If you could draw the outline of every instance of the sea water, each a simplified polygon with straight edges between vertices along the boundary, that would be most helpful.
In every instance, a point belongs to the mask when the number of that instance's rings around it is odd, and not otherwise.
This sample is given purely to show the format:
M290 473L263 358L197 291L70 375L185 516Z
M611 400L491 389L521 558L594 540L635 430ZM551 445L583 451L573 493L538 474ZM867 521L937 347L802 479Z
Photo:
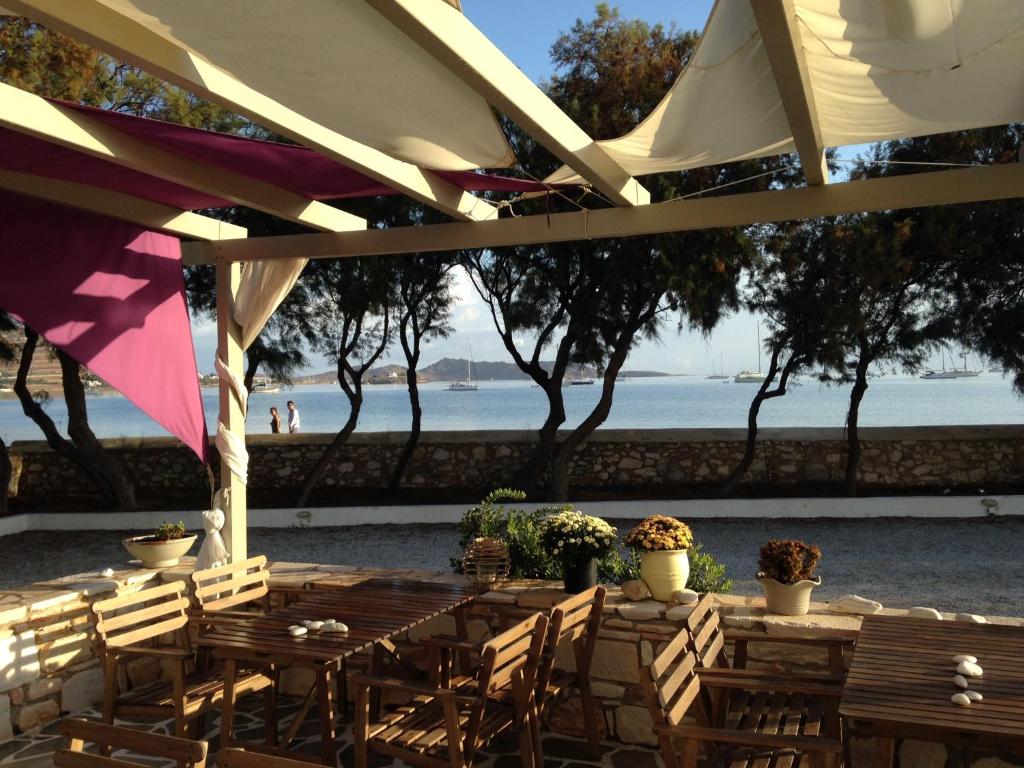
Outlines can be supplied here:
M859 413L861 426L896 426L965 424L1024 424L1024 404L1006 376L987 372L976 378L928 381L908 376L873 377ZM617 381L612 412L602 428L745 427L749 404L758 386L692 376L655 377ZM435 431L513 429L531 430L539 428L547 412L544 391L526 381L480 381L479 391L449 392L445 383L422 384L423 430ZM294 399L301 413L302 432L336 432L350 413L345 396L336 385L303 385L273 393L252 394L246 431L252 434L270 433L269 407L276 405L286 422L286 402ZM849 386L828 386L806 377L785 396L763 403L758 424L768 427L843 427L848 407ZM131 437L167 435L163 429L118 394L89 395L87 401L90 423L99 437ZM375 385L364 387L365 399L358 426L360 432L387 432L408 430L410 415L408 393L403 385ZM6 441L43 439L39 430L22 412L18 400L1 400L0 405L0 435ZM587 415L600 396L600 381L592 385L565 387L566 427L575 426ZM63 431L68 419L63 400L55 397L43 406ZM212 434L218 401L217 389L203 389L204 410Z

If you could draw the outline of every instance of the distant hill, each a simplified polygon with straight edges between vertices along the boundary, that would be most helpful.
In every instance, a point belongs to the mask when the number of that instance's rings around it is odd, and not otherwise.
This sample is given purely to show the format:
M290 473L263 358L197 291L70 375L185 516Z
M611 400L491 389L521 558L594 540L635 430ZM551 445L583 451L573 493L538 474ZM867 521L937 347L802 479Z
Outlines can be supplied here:
M444 358L419 370L419 382L450 381L457 381L465 379L467 368L467 359ZM474 361L473 366L473 377L481 381L496 380L524 380L529 378L513 363L493 361ZM406 367L396 365L387 365L371 369L367 375L367 381L374 383L404 383ZM297 383L335 383L337 379L334 370L296 378ZM672 374L657 371L627 370L619 375L634 378L657 377L669 376ZM566 378L586 377L597 378L597 372L592 366L585 366L580 369L572 368ZM553 361L542 361L542 366L549 370Z

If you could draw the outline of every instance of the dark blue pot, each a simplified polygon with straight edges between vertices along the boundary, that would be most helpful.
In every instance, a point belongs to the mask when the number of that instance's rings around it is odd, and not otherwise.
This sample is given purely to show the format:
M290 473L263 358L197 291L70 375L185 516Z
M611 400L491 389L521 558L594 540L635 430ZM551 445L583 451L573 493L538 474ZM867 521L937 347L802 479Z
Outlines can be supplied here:
M578 594L597 585L597 559L591 559L584 561L563 564L564 590L570 594Z

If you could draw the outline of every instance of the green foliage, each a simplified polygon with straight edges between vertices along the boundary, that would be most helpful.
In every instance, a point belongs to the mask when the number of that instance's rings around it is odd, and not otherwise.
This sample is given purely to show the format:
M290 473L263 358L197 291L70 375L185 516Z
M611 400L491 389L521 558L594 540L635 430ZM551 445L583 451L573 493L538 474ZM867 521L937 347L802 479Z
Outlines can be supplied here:
M156 529L154 536L156 540L166 541L180 539L184 537L186 532L186 527L183 521L178 521L176 524L165 521Z
M690 574L687 583L688 588L702 594L710 592L720 594L725 594L731 592L735 582L726 576L726 566L718 562L713 555L704 551L702 545L698 543L689 550Z
M822 554L818 547L796 540L770 540L761 548L758 562L759 574L785 584L792 584L804 580L814 580L816 568Z

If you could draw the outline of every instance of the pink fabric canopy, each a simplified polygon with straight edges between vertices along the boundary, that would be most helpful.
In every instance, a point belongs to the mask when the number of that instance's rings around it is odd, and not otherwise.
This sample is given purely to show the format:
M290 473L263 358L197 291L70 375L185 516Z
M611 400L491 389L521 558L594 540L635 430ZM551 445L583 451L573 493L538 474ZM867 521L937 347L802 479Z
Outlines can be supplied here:
M193 450L204 462L208 454L208 441L185 297L179 240L171 236L150 232L134 225L0 191L0 263L4 272L0 285L0 307L24 322L116 389Z
M304 147L244 138L69 103L54 101L65 107L86 113L125 133L167 151L319 200L366 197L396 194L391 188ZM170 182L7 129L0 129L0 168L97 186L189 210L226 207L234 204L228 200ZM548 187L537 182L468 171L437 171L438 175L463 190L517 193L540 191Z

